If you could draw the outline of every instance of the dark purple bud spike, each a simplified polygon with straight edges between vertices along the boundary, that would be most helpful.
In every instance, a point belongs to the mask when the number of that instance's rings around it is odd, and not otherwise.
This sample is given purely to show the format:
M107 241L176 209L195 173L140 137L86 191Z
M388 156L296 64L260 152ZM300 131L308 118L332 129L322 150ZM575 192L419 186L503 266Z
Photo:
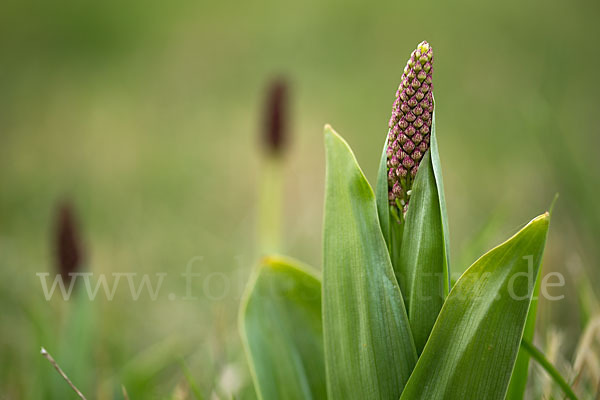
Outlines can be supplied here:
M271 154L278 155L282 152L288 138L287 125L287 94L288 90L285 81L281 80L277 80L272 83L268 91L267 99L264 117L264 123L263 132L264 142L266 147Z
M78 226L72 206L64 201L57 209L54 238L55 261L58 273L62 276L63 281L67 285L71 280L73 273L81 272L83 260L83 253Z

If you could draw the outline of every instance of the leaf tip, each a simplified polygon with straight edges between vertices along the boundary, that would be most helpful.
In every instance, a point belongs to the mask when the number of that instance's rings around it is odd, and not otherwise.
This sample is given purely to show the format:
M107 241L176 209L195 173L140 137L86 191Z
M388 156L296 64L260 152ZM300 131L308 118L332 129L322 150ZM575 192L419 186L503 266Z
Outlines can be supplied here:
M533 219L530 223L531 224L541 224L547 227L549 224L551 216L551 212L547 211Z
M325 140L327 141L335 137L339 137L340 136L333 128L330 124L325 124L324 128L324 132Z
M264 268L271 269L277 269L277 268L282 266L282 265L286 264L286 260L283 257L275 255L268 255L261 258L258 266L259 270L266 269Z

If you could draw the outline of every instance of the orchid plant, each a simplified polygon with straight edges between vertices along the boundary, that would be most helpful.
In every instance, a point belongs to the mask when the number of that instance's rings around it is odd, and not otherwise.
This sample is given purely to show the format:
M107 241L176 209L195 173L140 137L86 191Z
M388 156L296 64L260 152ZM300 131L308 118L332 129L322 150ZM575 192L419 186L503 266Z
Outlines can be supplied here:
M412 53L403 72L396 95L381 157L376 190L371 188L346 141L329 126L325 126L326 178L322 272L291 259L279 256L266 256L252 274L240 311L240 329L256 392L260 399L378 399L386 400L443 399L524 399L529 363L531 356L545 368L569 398L576 398L571 388L537 349L532 344L537 304L535 293L550 220L548 211L534 218L512 237L483 255L453 284L450 279L449 234L436 129L433 90L433 48L423 41Z

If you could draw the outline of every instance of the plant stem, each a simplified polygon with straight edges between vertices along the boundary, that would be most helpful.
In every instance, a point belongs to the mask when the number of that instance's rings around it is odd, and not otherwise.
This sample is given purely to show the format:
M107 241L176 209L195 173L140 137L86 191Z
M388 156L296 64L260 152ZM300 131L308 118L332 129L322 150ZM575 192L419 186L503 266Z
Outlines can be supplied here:
M280 252L280 238L282 206L283 176L283 163L280 157L269 156L264 159L263 170L260 183L259 202L259 245L259 251L261 255Z
M532 358L536 360L552 378L561 388L567 397L573 400L578 400L577 396L576 396L571 387L556 369L546 358L542 352L538 349L531 343L524 339L522 339L521 346L530 354Z
M71 381L56 362L51 355L47 352L45 348L41 347L41 353L51 364L62 377L76 393L79 397L80 399L85 400L87 399L85 397L79 390Z

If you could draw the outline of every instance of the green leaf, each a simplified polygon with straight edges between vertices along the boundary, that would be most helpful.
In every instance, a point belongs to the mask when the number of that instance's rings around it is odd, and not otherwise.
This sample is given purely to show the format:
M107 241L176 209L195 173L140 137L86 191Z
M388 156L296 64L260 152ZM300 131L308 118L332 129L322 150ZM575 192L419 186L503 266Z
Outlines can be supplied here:
M507 394L506 399L511 400L522 400L525 395L529 370L530 353L526 347L522 344L519 350L517 358L510 382ZM522 340L521 342L532 343L534 338L537 313L538 298L541 284L541 274L542 268L539 268L536 278L536 281L532 298L528 312ZM556 194L549 208L549 215L551 216L556 202L558 198L558 194Z
M448 288L445 292L445 295L447 295L451 286L450 252L449 233L447 210L445 199L441 166L437 141L436 129L435 108L432 117L432 124L430 140L430 149L431 161L434 173L440 207L442 230L444 241L444 273L448 282Z
M324 229L323 321L328 394L330 399L397 399L415 364L416 354L400 290L394 275L387 248L379 224L374 194L348 145L340 136L327 126L325 130L325 141L327 160Z
M526 348L520 347L511 378L506 398L508 400L523 400L525 393L528 379L530 355ZM527 317L522 339L528 342L532 342L535 334L535 326L537 314L537 305L541 279L540 281L541 267L537 275L533 294Z
M321 283L315 271L294 261L277 257L264 258L249 284L240 312L240 331L258 397L265 400L276 399L326 399L325 365L324 361L321 310Z
M388 143L387 141L388 133L382 150L376 184L376 199L377 211L382 233L388 248L391 249L390 215L389 212L388 187L387 156L387 149Z
M401 400L432 399L504 399L519 348L534 286L533 282L538 272L545 244L550 216L546 213L536 218L509 240L485 254L468 269L456 283L446 300L427 343L402 395Z
M376 196L377 211L382 233L386 242L389 251L390 257L396 278L400 285L400 277L398 271L399 260L401 252L402 238L405 225L403 221L398 222L396 218L390 214L389 208L388 191L387 154L387 136L381 156L377 179Z
M432 328L442 307L449 286L448 273L445 261L445 246L439 197L430 152L427 152L422 160L414 183L404 226L404 233L397 271L402 292L404 294L411 328L417 351L420 354L430 334Z

